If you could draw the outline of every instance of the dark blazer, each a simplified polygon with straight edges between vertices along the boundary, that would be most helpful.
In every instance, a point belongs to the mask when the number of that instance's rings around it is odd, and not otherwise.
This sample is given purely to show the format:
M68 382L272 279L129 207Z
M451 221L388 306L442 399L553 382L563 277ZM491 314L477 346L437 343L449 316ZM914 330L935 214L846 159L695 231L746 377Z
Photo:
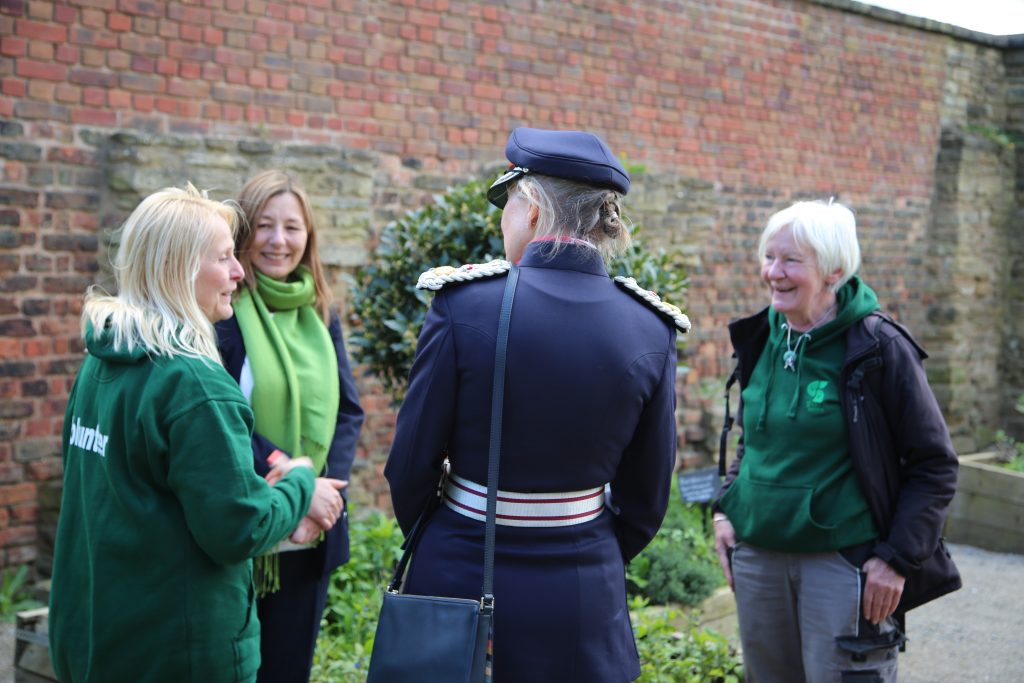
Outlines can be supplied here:
M328 330L335 347L338 363L340 398L336 430L327 457L326 477L349 480L357 442L364 415L359 400L345 348L339 319L336 314L332 314ZM238 382L246 355L244 341L236 319L232 317L215 325L218 336L218 343L225 367L231 376ZM346 513L326 535L325 541L317 545L313 550L317 562L322 564L322 570L325 574L349 560L349 545L347 519ZM254 432L252 438L253 456L256 472L262 476L269 472L268 456L278 447L263 435ZM347 497L347 491L343 489L342 494Z
M610 280L600 257L591 247L571 246L549 260L542 244L531 243L521 261L509 332L499 489L520 492L565 492L610 485L611 503L599 518L576 526L547 528L498 527L495 570L495 682L629 681L640 674L625 598L624 564L652 540L664 516L670 491L676 444L675 399L676 361L675 329L669 321ZM504 276L445 286L435 296L426 317L385 473L398 521L407 533L435 490L446 453L456 474L486 485L491 395L498 314L505 283ZM413 593L480 598L484 525L441 506L430 520L412 561L405 589Z
M907 578L898 612L904 612L961 586L960 576L940 539L948 506L954 494L959 463L940 409L928 382L922 362L927 356L905 328L883 313L873 313L851 326L846 335L846 352L840 379L845 392L842 405L855 471L880 535L871 552ZM729 329L735 352L741 388L746 386L770 334L766 308L756 315L730 323ZM722 494L738 474L743 455L742 439L723 486ZM737 417L742 425L742 404Z

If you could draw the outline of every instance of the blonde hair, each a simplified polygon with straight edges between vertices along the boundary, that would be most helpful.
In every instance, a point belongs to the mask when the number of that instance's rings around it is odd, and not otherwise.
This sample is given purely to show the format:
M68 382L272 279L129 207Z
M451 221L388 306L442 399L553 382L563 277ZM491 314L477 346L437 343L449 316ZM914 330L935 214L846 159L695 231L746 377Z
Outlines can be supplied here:
M250 252L255 233L255 227L268 201L278 195L288 192L295 196L300 204L307 232L307 245L300 263L308 267L313 277L316 295L315 305L325 324L330 323L330 309L333 298L318 252L315 225L310 202L304 189L286 173L278 170L268 170L250 179L239 192L237 202L242 212L243 222L236 240L237 257L243 268L245 284L251 289L256 289L256 278Z
M121 242L114 263L118 294L112 297L93 286L87 291L82 316L83 339L90 324L95 338L107 330L113 333L113 348L126 348L130 352L138 347L155 356L183 355L221 362L213 326L202 310L196 298L195 282L203 261L214 240L214 218L221 217L235 234L238 213L229 205L211 200L189 183L185 189L165 188L146 197L131 214L121 228Z
M627 250L631 243L631 235L621 215L621 196L614 191L556 177L540 175L526 175L519 178L509 190L518 189L527 202L539 209L534 237L574 238L584 240L594 245L606 260L619 256ZM552 254L565 247L565 243L556 239L544 246Z
M801 248L810 248L815 254L821 275L828 276L838 271L839 279L828 287L835 293L860 269L861 253L856 232L856 222L853 212L845 206L831 200L798 202L772 216L761 235L758 247L759 261L764 260L767 241L785 227L791 227L794 241Z

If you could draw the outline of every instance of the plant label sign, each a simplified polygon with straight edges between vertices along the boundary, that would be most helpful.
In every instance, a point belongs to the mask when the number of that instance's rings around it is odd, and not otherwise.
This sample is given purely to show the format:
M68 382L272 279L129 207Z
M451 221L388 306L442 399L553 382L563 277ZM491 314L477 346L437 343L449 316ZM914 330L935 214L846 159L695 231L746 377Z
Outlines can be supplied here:
M685 503L707 503L713 500L719 489L721 482L716 466L692 470L684 470L678 474L678 484L681 497Z

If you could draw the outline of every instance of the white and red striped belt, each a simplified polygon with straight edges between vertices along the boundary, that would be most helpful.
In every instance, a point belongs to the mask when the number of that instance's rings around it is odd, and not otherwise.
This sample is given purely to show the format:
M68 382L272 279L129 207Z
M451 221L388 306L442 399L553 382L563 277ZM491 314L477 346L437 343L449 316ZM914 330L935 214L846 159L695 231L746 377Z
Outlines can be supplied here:
M597 518L605 508L605 486L582 490L565 492L521 493L499 490L495 524L507 526L532 527L546 527L569 526L583 523ZM452 474L446 481L443 500L445 504L455 512L480 521L486 521L487 488L479 484Z

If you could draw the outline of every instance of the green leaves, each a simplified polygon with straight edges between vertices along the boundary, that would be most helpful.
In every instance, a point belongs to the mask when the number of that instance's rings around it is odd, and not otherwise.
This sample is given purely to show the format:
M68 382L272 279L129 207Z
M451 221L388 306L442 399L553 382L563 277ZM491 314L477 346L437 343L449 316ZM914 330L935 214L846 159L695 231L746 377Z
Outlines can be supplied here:
M684 504L673 490L667 515L656 537L627 567L627 580L631 592L643 596L656 604L677 604L696 607L718 587L724 584L724 578L720 569L704 511L697 506Z
M0 574L0 619L7 621L13 621L18 612L25 610L43 606L41 602L32 597L31 588L28 584L29 568L27 564L16 567L6 567Z
M677 609L651 606L646 598L636 596L630 599L630 607L641 665L640 683L740 683L743 679L741 656L724 635L700 627L698 613L685 614Z
M451 190L446 195L435 197L434 203L410 213L384 227L372 264L357 271L353 285L353 330L348 339L355 362L366 364L371 372L379 378L387 392L397 401L403 397L417 342L431 295L415 288L418 277L424 271L435 266L485 262L503 256L500 222L501 212L486 201L486 185L481 181L474 181Z
M401 552L400 548L403 536L395 520L379 512L373 512L360 521L350 516L350 561L333 572L315 656L311 680L317 683L360 682L365 680L384 590Z
M352 280L352 330L348 338L353 359L374 374L397 403L403 397L419 334L432 294L415 289L419 274L432 267L447 265L457 267L466 263L482 263L505 256L500 226L501 211L486 201L487 183L477 180L451 189L444 195L434 197L434 203L409 213L384 227L371 264L358 270ZM633 276L642 287L656 291L664 299L680 307L687 282L685 272L664 249L648 252L636 238L640 230L635 228L633 246L624 256L609 265L609 274Z

